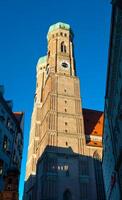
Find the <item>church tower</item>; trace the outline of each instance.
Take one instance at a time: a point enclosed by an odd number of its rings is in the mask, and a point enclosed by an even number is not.
[[[87,192],[86,188],[90,187],[86,176],[80,183],[80,173],[89,171],[87,163],[88,159],[85,155],[85,147],[86,143],[85,139],[82,110],[82,104],[80,96],[80,89],[79,80],[76,75],[73,44],[73,34],[70,25],[60,22],[50,26],[47,36],[48,46],[47,55],[40,58],[37,64],[37,76],[35,97],[34,101],[34,105],[31,122],[30,137],[28,151],[28,157],[26,167],[26,176],[24,192],[24,200],[61,200],[70,199],[75,200],[86,199]],[[91,194],[94,200],[95,200],[95,187]],[[79,166],[84,166],[82,171]],[[81,196],[81,189],[83,193]],[[79,157],[83,154],[82,158]]]
[[[56,24],[51,26],[49,29],[47,37],[48,43],[48,49],[47,56],[40,58],[37,64],[37,78],[35,98],[34,108],[32,116],[29,145],[28,152],[28,156],[26,172],[26,180],[31,174],[35,174],[36,168],[36,162],[43,152],[46,146],[48,145],[60,147],[71,147],[75,153],[82,153],[83,149],[82,149],[84,141],[83,142],[84,134],[82,112],[81,105],[79,80],[76,76],[75,71],[75,64],[73,50],[73,34],[68,24],[60,23]]]

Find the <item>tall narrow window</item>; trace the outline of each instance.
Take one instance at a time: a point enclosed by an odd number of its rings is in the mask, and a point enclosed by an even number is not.
[[[5,152],[8,148],[8,140],[7,136],[4,136],[3,144],[3,148]]]
[[[10,191],[12,190],[12,178],[9,178],[8,181],[7,189]]]
[[[63,43],[62,41],[61,46],[61,52],[63,52],[64,41]]]
[[[0,175],[4,174],[3,173],[3,160],[0,160]]]
[[[66,45],[64,45],[64,53],[66,53]]]
[[[66,46],[63,41],[61,44],[61,52],[66,53]]]

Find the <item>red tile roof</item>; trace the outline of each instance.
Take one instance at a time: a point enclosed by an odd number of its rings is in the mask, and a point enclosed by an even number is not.
[[[104,115],[102,111],[98,111],[89,109],[83,109],[84,126],[85,131],[85,135],[88,136],[101,136],[102,138],[103,130],[103,123]],[[92,141],[94,140],[90,138],[90,140],[86,141],[86,144],[89,146],[97,146],[102,147],[102,141]]]
[[[13,112],[13,113],[15,116],[18,122],[21,122],[23,116],[23,112]]]
[[[91,135],[102,136],[103,130],[103,122],[104,116],[103,112],[94,110],[87,109],[83,109],[84,124],[85,132],[86,135]]]

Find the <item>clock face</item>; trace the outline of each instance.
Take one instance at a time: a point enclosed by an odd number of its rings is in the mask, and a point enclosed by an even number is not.
[[[65,69],[68,69],[70,66],[69,62],[64,60],[62,61],[61,62],[61,67]]]

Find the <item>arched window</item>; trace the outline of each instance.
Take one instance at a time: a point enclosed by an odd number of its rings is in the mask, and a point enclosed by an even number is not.
[[[61,52],[66,53],[66,46],[63,41],[61,44]]]
[[[93,158],[100,161],[100,159],[101,161],[100,156],[97,150],[96,150],[93,155]]]
[[[63,200],[72,200],[72,194],[71,193],[67,188],[64,192],[63,196]]]
[[[64,45],[64,53],[66,53],[66,45]]]

